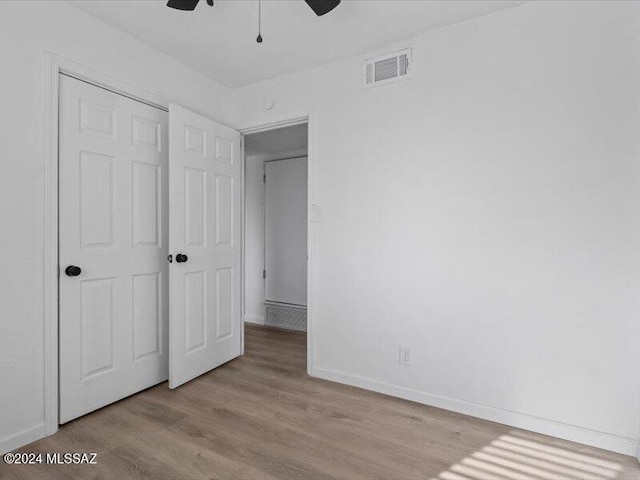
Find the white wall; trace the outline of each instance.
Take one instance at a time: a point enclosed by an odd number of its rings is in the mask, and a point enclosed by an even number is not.
[[[235,94],[160,53],[62,2],[0,2],[0,60],[3,66],[0,81],[0,157],[4,171],[0,178],[0,214],[1,224],[0,247],[0,368],[0,451],[15,447],[44,434],[43,370],[44,366],[43,314],[44,163],[47,145],[45,118],[47,65],[44,51],[50,51],[141,88],[159,93],[169,101],[176,102],[233,126],[237,124]]]
[[[312,302],[316,353],[313,374],[631,454],[635,452],[640,426],[640,160],[639,2],[535,2],[466,22],[389,48],[414,47],[415,78],[397,84],[365,90],[361,88],[361,57],[239,89],[244,106],[244,128],[313,112],[310,153],[313,182],[309,202],[322,206],[324,221],[317,226]],[[398,365],[398,347],[411,347],[414,367]],[[265,99],[274,98],[276,107],[268,112],[262,106]]]

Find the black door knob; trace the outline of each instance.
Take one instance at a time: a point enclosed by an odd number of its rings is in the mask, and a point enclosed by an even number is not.
[[[80,267],[72,265],[69,265],[65,270],[65,274],[70,277],[75,277],[80,275],[82,271]]]
[[[177,254],[176,257],[176,262],[179,263],[184,263],[188,261],[188,259],[187,255],[181,254]]]

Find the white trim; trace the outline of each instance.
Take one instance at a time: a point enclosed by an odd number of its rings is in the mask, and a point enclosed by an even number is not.
[[[460,413],[510,426],[535,432],[631,456],[636,454],[636,439],[624,437],[544,418],[504,409],[493,407],[403,387],[358,376],[321,368],[316,368],[310,375],[319,378],[353,386],[443,409]]]
[[[308,226],[307,237],[308,241],[307,290],[307,372],[310,376],[315,369],[316,361],[316,347],[315,312],[317,311],[315,298],[317,270],[316,260],[317,231],[319,227],[319,223],[308,221],[313,217],[312,210],[317,207],[317,191],[316,180],[317,176],[316,169],[319,156],[318,147],[318,126],[313,110],[308,117],[308,134],[307,157],[308,178],[307,209]]]
[[[290,127],[306,123],[309,123],[310,115],[301,115],[282,120],[275,121],[267,123],[253,125],[239,130],[240,134],[246,135],[255,133],[259,133],[282,128]]]
[[[141,88],[66,58],[50,52],[46,53],[51,66],[54,67],[56,75],[60,73],[66,74],[75,78],[149,105],[157,107],[168,112],[168,101],[158,93]]]
[[[122,90],[104,85],[96,82],[83,76],[72,73],[65,69],[60,69],[59,74],[96,87],[121,96],[160,110],[168,113],[169,109],[163,106],[144,99],[138,96],[135,96]]]
[[[308,244],[308,254],[307,295],[307,372],[310,376],[315,369],[316,361],[316,345],[315,314],[317,307],[315,299],[316,283],[317,272],[316,259],[317,232],[319,224],[315,222],[308,221],[308,230],[307,234]],[[307,202],[308,206],[307,219],[313,218],[312,209],[317,207],[317,191],[316,180],[317,176],[316,169],[319,156],[318,147],[318,126],[314,112],[309,113],[308,122],[308,135],[307,156],[308,178],[308,198]]]
[[[255,324],[260,325],[264,325],[265,323],[265,318],[264,316],[252,315],[245,315],[244,318],[244,322],[247,323]]]
[[[14,450],[46,436],[45,429],[45,423],[41,421],[41,423],[10,436],[0,440],[0,455]]]
[[[44,292],[44,428],[42,436],[53,434],[58,430],[58,119],[59,61],[55,55],[47,53],[46,58],[47,63],[46,120],[46,138],[49,148],[46,149],[44,171],[45,178],[44,191],[44,263],[43,270]]]
[[[167,102],[159,94],[142,89],[53,53],[46,52],[47,71],[46,82],[46,137],[48,144],[45,155],[44,216],[44,267],[43,271],[44,291],[44,424],[21,433],[10,439],[27,439],[23,444],[54,433],[58,430],[58,271],[58,125],[59,74],[64,73],[95,85],[160,108],[167,109]]]
[[[246,228],[245,223],[245,217],[246,173],[245,140],[244,135],[240,134],[241,184],[241,206],[240,211],[241,233],[240,248],[241,252],[240,279],[241,286],[240,287],[241,300],[240,309],[240,318],[242,319],[240,327],[240,354],[242,357],[245,353],[245,338],[244,323],[246,320],[246,312],[245,299],[246,295],[245,282],[245,243],[246,245],[245,232]]]
[[[239,130],[243,136],[250,134],[268,131],[306,123],[308,127],[308,146],[306,155],[299,155],[294,152],[289,152],[298,156],[306,156],[308,167],[308,219],[311,207],[315,204],[315,175],[314,168],[316,156],[316,144],[315,139],[317,134],[314,113],[313,111],[305,115],[294,115],[276,121],[254,125]],[[315,266],[316,224],[308,221],[307,249],[308,253],[307,278],[307,372],[310,376],[314,370],[316,349],[313,325],[315,305],[313,291],[316,267]],[[247,158],[243,156],[243,160],[245,163]]]

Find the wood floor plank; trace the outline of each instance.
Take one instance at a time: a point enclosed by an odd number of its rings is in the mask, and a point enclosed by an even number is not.
[[[250,325],[246,329],[245,355],[174,390],[169,390],[166,383],[156,386],[62,426],[57,434],[21,448],[20,452],[98,452],[98,465],[0,465],[0,480],[94,480],[319,479],[409,479],[466,480],[495,479],[640,480],[640,466],[635,459],[352,387],[308,377],[306,373],[306,334]]]

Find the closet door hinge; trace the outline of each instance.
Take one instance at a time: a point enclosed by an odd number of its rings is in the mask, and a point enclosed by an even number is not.
[[[263,174],[263,183],[266,183],[266,174]]]
[[[263,279],[266,279],[266,270],[263,270]]]

